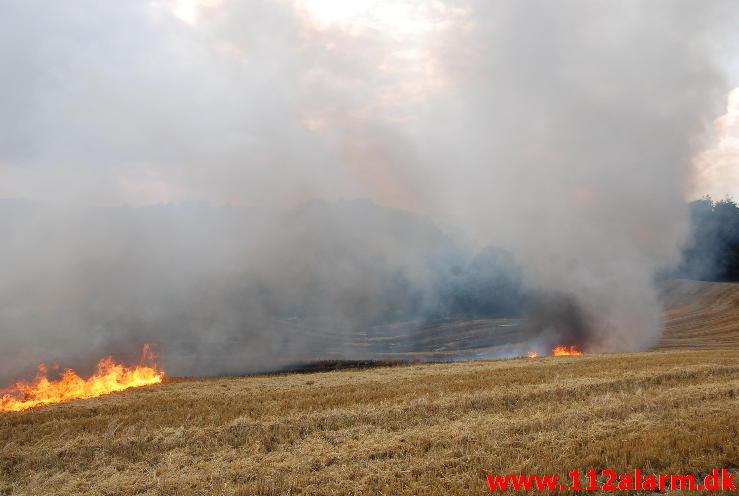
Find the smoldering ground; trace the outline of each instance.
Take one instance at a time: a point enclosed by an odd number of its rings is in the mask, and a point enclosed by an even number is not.
[[[514,254],[523,287],[534,294],[561,294],[587,318],[586,341],[594,352],[646,349],[659,338],[662,314],[653,279],[658,270],[677,263],[690,225],[683,194],[691,179],[691,161],[705,146],[712,118],[720,114],[729,86],[726,62],[735,46],[736,2],[472,1],[456,3],[410,1],[397,3],[402,22],[387,14],[388,4],[377,2],[344,21],[322,21],[309,2],[203,2],[184,23],[171,2],[10,1],[3,4],[0,95],[0,195],[31,200],[33,206],[6,208],[0,298],[2,374],[8,374],[38,361],[80,362],[83,355],[143,341],[162,342],[172,374],[256,370],[326,343],[308,328],[348,332],[380,320],[424,319],[437,314],[453,275],[490,244]],[[416,212],[369,213],[340,200],[367,197],[380,206]],[[187,202],[233,207],[189,208]],[[180,207],[141,207],[166,202]],[[542,322],[536,329],[559,328]]]

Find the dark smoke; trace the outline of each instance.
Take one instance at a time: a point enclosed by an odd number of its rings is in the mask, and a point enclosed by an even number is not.
[[[520,311],[520,280],[510,254],[489,248],[477,254],[470,244],[451,238],[426,217],[399,210],[381,208],[366,200],[335,203],[312,202],[282,213],[251,208],[192,206],[107,207],[49,211],[46,207],[24,202],[0,202],[0,226],[16,240],[0,246],[0,256],[7,260],[24,260],[24,265],[4,267],[8,278],[0,282],[4,350],[12,350],[0,364],[0,376],[9,377],[23,370],[29,375],[38,361],[90,363],[107,353],[135,357],[142,342],[158,342],[166,370],[178,374],[234,374],[277,369],[291,363],[329,356],[360,358],[351,347],[351,338],[375,325],[409,321],[415,328],[433,319],[466,319],[517,315]]]
[[[595,333],[593,328],[596,324],[597,320],[587,315],[574,296],[562,293],[551,292],[547,293],[530,295],[526,310],[527,320],[524,329],[532,350],[541,354],[546,354],[556,346],[574,346],[583,351],[590,351],[597,342],[591,342]]]

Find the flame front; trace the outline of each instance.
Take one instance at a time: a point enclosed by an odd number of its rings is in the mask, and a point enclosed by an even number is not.
[[[552,356],[578,355],[582,355],[583,353],[582,351],[578,350],[576,346],[557,346],[552,351]]]
[[[159,370],[148,345],[144,345],[141,362],[137,366],[129,367],[117,363],[110,357],[105,357],[98,362],[96,372],[87,379],[83,379],[71,369],[64,370],[58,380],[49,380],[45,365],[39,365],[39,372],[32,382],[20,382],[0,391],[0,411],[23,411],[41,405],[83,398],[91,398],[134,387],[160,383],[164,376],[164,372]],[[144,362],[153,362],[147,366]]]
[[[583,355],[583,352],[578,349],[577,346],[557,346],[551,350],[551,356]],[[527,354],[528,358],[536,358],[540,356],[536,351],[529,350]]]

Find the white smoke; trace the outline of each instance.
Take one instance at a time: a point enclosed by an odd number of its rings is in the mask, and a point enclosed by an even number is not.
[[[676,262],[689,225],[683,197],[692,179],[691,161],[702,149],[727,95],[726,52],[734,48],[736,2],[560,1],[366,2],[361,9],[312,2],[258,1],[180,2],[133,0],[124,2],[8,0],[0,17],[0,60],[5,68],[0,86],[0,197],[33,199],[33,213],[6,219],[0,290],[0,358],[14,365],[44,359],[51,348],[64,351],[133,340],[182,342],[174,373],[219,372],[204,365],[224,349],[245,349],[232,360],[260,360],[256,368],[315,341],[284,324],[276,331],[274,301],[300,301],[303,292],[287,293],[293,277],[304,290],[315,280],[336,282],[335,288],[362,287],[352,304],[330,292],[315,305],[338,328],[354,329],[384,308],[387,300],[370,296],[388,282],[363,280],[375,263],[386,273],[401,273],[410,293],[418,292],[418,311],[430,307],[431,275],[412,255],[430,237],[442,243],[434,230],[399,237],[393,216],[353,224],[345,217],[315,224],[330,232],[307,236],[304,226],[236,209],[225,220],[199,218],[186,208],[169,217],[153,213],[150,225],[136,215],[100,215],[99,206],[200,203],[287,210],[310,200],[370,198],[379,205],[410,210],[458,227],[478,245],[495,244],[513,252],[524,270],[525,285],[545,301],[569,301],[587,329],[584,343],[592,350],[618,351],[648,348],[660,337],[661,311],[654,286],[655,272]],[[549,317],[533,331],[571,337],[573,330],[545,304],[535,315]],[[345,266],[328,264],[334,240],[359,255]],[[255,298],[263,281],[281,289],[268,298]],[[370,308],[354,322],[347,309]],[[305,253],[320,253],[326,260],[300,260]],[[307,243],[309,251],[295,250],[291,243]]]

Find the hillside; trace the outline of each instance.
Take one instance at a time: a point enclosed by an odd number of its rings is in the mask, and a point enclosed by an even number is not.
[[[428,364],[351,371],[230,378],[184,379],[104,397],[0,415],[0,494],[151,495],[198,495],[488,494],[484,474],[555,473],[563,476],[573,469],[609,469],[622,473],[639,467],[646,473],[706,473],[717,467],[739,468],[739,285],[674,280],[665,287],[667,330],[658,350],[641,353]]]
[[[739,283],[719,283],[683,280],[667,281],[664,287],[664,299],[667,310],[665,318],[666,328],[658,349],[699,348],[704,349],[717,349],[722,348],[739,349]]]
[[[360,358],[407,360],[421,359],[434,361],[491,359],[514,354],[525,355],[527,350],[522,330],[523,319],[498,318],[462,321],[454,320],[439,320],[427,322],[410,322],[371,327],[363,332],[348,335],[335,329],[330,344],[318,354],[306,356],[306,360],[343,357]],[[739,283],[716,283],[681,279],[666,281],[660,288],[666,312],[663,336],[656,350],[696,348],[714,349],[721,348],[739,348]]]

